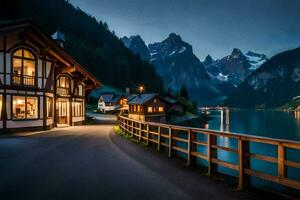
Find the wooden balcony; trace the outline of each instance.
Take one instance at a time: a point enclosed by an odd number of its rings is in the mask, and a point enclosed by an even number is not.
[[[69,88],[57,87],[56,89],[56,93],[59,95],[63,96],[67,96],[70,95],[70,89]]]
[[[35,76],[22,75],[24,76],[14,74],[12,78],[12,83],[15,85],[20,85],[31,86],[35,86]]]

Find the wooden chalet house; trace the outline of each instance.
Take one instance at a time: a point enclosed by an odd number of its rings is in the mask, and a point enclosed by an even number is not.
[[[62,33],[53,34],[59,42],[57,42],[46,34],[30,20],[21,20],[4,23],[0,23],[0,132],[11,132],[31,130],[43,130],[52,128],[61,125],[73,125],[82,124],[85,118],[85,94],[101,84],[68,54],[63,50],[61,42],[65,39]]]
[[[136,95],[134,98],[129,101],[128,102],[129,108],[128,113],[128,117],[135,120],[146,121],[164,123],[166,122],[166,104],[165,100],[158,96],[157,94],[153,93],[144,93],[142,94]]]
[[[98,103],[98,110],[105,113],[108,112],[116,111],[121,109],[126,103],[127,105],[127,99],[125,96],[116,94],[112,92],[108,92],[106,93],[102,93],[99,98]]]

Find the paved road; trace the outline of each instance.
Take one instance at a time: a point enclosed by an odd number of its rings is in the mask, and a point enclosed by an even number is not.
[[[113,123],[117,121],[117,117],[116,115],[108,114],[95,113],[93,112],[89,112],[85,115],[95,118],[97,121],[102,122],[111,122]]]
[[[60,128],[40,134],[23,137],[0,138],[0,200],[17,199],[44,200],[51,199],[123,199],[178,199],[182,200],[197,199],[261,199],[262,195],[231,191],[226,183],[205,176],[190,168],[185,168],[173,159],[169,159],[164,155],[144,146],[136,144],[112,132],[112,125],[92,125],[86,126]]]

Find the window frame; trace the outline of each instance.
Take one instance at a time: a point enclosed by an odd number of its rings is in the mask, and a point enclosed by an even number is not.
[[[31,95],[11,95],[11,119],[14,121],[21,121],[36,120],[40,119],[40,100],[39,96]],[[14,112],[13,105],[14,97],[24,97],[25,99],[25,111],[27,110],[27,97],[34,97],[38,100],[36,101],[37,103],[37,117],[35,118],[27,118],[27,113],[25,112],[25,118],[14,118]]]
[[[164,112],[164,107],[163,106],[159,106],[158,108],[158,112]]]
[[[80,83],[77,87],[78,92],[78,96],[83,97],[85,96],[84,90],[84,86],[81,84]],[[80,92],[80,87],[81,89],[81,95]]]
[[[2,108],[3,110],[3,106],[4,100],[3,102],[4,96],[3,94],[0,94],[0,120],[3,120],[2,111],[3,113]]]
[[[84,115],[84,111],[83,106],[84,108],[84,102],[82,101],[76,101],[72,102],[72,117],[83,117]],[[75,110],[76,104],[80,104],[82,106],[79,106],[80,109],[79,110]]]
[[[148,106],[147,109],[148,114],[149,113],[153,113],[154,111],[154,107],[152,106]]]
[[[56,87],[59,88],[69,89],[70,91],[71,87],[71,78],[69,76],[65,75],[61,75],[57,78],[56,83]],[[59,79],[64,78],[66,79],[64,80],[68,80],[68,87],[62,87],[60,82],[61,80]],[[60,84],[57,84],[58,83]]]
[[[56,79],[55,84],[56,92],[58,95],[67,96],[71,94],[72,82],[72,78],[66,74],[61,74],[63,75],[59,75]],[[62,87],[61,84],[61,78],[65,78],[65,81],[68,80],[68,87],[64,86],[66,87]],[[60,88],[63,91],[67,91],[67,94],[60,94],[57,92]]]
[[[38,63],[36,53],[32,50],[30,48],[24,47],[18,47],[11,52],[11,84],[13,85],[29,87],[37,87],[38,67],[37,68]],[[31,76],[29,77],[33,77],[34,83],[33,85],[25,84],[24,83],[24,60],[29,61],[34,61],[34,76]],[[13,80],[14,76],[14,59],[20,59],[21,61],[21,69],[20,78],[20,82],[19,84],[14,82]],[[31,53],[34,58],[28,58],[24,57],[24,51],[29,51],[27,52]],[[13,55],[20,50],[22,51],[22,56]],[[27,74],[26,76],[28,76]]]
[[[46,95],[46,118],[48,119],[53,118],[54,114],[54,98],[52,97],[47,97]],[[51,103],[50,106],[51,112],[48,111],[48,103],[49,99]],[[50,113],[51,113],[51,116],[47,115]]]

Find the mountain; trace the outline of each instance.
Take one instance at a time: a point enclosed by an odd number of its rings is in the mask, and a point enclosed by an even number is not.
[[[167,87],[177,91],[184,84],[190,89],[194,87],[196,88],[201,87],[201,84],[206,81],[209,81],[210,79],[203,66],[199,59],[193,54],[192,46],[182,40],[180,36],[172,33],[169,37],[161,42],[158,42],[153,44],[149,44],[149,49],[151,56],[151,62],[156,68],[158,72],[163,78]]]
[[[183,85],[185,85],[191,98],[192,99],[202,104],[219,104],[224,98],[227,95],[234,89],[227,82],[215,81],[210,78],[200,60],[195,56],[191,45],[186,42],[184,42],[180,36],[172,33],[165,40],[148,45],[148,49],[150,54],[150,63],[154,65],[158,73],[163,79],[165,88],[167,88],[174,93],[178,92]],[[144,51],[146,45],[143,40],[136,36],[131,36],[130,38],[126,37],[122,38],[123,43],[136,54],[145,55]],[[137,37],[139,39],[132,39]],[[134,48],[136,47],[141,47],[143,48]],[[136,50],[140,49],[140,51]]]
[[[212,79],[218,79],[222,81],[226,81],[236,86],[237,86],[247,78],[250,74],[264,63],[268,59],[264,54],[260,54],[249,51],[245,56],[240,49],[234,48],[231,54],[221,59],[213,60],[209,54],[206,58],[203,63],[205,67]]]
[[[0,9],[0,21],[5,20],[14,20],[22,18],[31,18],[50,35],[59,27],[60,31],[64,33],[66,38],[65,49],[70,54],[99,80],[104,84],[113,86],[119,88],[123,91],[127,87],[135,87],[139,84],[144,84],[148,92],[164,92],[163,84],[161,79],[157,74],[153,66],[143,60],[137,55],[128,50],[120,39],[115,36],[113,32],[109,30],[108,25],[104,22],[95,20],[95,18],[84,12],[78,7],[76,8],[65,0],[51,0],[51,3],[39,0],[11,0],[2,2]]]
[[[134,54],[139,54],[142,60],[149,61],[151,57],[149,50],[147,46],[143,40],[139,35],[135,35],[137,36],[131,36],[130,38],[126,37],[124,37],[123,36],[122,41],[126,47],[130,49]]]
[[[244,82],[239,85],[234,93],[230,96],[226,102],[230,106],[236,107],[251,108],[273,108],[278,107],[290,101],[294,97],[300,95],[300,48],[290,50],[276,55],[269,60],[265,62],[262,66],[254,71]]]

